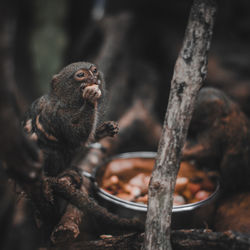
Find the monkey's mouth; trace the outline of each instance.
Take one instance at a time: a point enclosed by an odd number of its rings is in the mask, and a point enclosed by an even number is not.
[[[97,85],[99,85],[97,86],[101,85],[101,80],[97,78],[93,77],[95,78],[90,78],[85,80],[81,85],[80,88],[83,89],[90,86]]]
[[[98,82],[100,80],[93,82],[85,82],[80,85],[80,89],[83,91],[86,87],[89,87],[97,85],[98,86],[99,85]]]

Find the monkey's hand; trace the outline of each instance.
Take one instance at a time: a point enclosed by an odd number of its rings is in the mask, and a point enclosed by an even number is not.
[[[106,121],[108,122],[104,122],[101,126],[97,128],[95,136],[95,140],[97,141],[105,137],[109,136],[113,137],[114,135],[118,133],[119,127],[118,128],[118,123],[113,121]]]
[[[87,86],[82,90],[82,95],[84,99],[90,101],[91,103],[95,103],[101,96],[102,94],[100,89],[98,85],[94,84],[95,85]]]

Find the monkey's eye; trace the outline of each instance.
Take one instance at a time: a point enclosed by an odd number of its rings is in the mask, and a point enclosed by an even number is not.
[[[91,72],[95,75],[97,75],[98,71],[96,67],[93,65],[90,67]]]
[[[84,79],[87,75],[86,71],[85,73],[84,70],[80,70],[76,72],[74,76],[75,80],[80,81],[84,80]]]
[[[85,75],[82,71],[80,74],[79,72],[76,76],[79,78],[81,78],[85,76]]]

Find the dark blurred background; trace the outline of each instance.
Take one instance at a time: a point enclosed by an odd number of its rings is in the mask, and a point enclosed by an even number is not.
[[[117,119],[131,104],[138,96],[146,102],[151,98],[151,107],[155,116],[161,121],[166,110],[168,94],[175,61],[182,42],[192,1],[182,0],[176,1],[144,0],[122,0],[118,1],[112,0],[42,0],[25,0],[21,1],[13,0],[5,1],[1,0],[1,20],[5,33],[9,34],[12,39],[8,46],[8,53],[13,61],[14,74],[17,90],[19,103],[24,111],[33,100],[48,91],[52,76],[64,66],[72,62],[81,60],[95,62],[105,74],[108,92],[107,116],[112,119]],[[218,1],[218,11],[214,34],[209,59],[208,74],[205,86],[213,86],[222,89],[237,101],[248,116],[250,115],[250,108],[248,104],[250,96],[250,73],[249,68],[250,56],[250,2],[242,0],[230,0],[226,1]],[[7,18],[11,21],[4,26],[3,24]],[[4,34],[0,38],[4,40]]]

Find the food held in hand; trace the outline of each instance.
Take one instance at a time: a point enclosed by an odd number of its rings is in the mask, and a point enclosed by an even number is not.
[[[115,159],[108,164],[102,177],[100,185],[103,189],[109,193],[118,197],[118,198],[133,202],[147,204],[148,200],[148,188],[151,174],[154,164],[154,159],[130,158],[132,159]],[[215,190],[216,184],[212,178],[206,172],[199,169],[187,162],[182,162],[180,168],[176,181],[175,191],[173,198],[173,204],[177,206],[200,201],[207,199]]]

